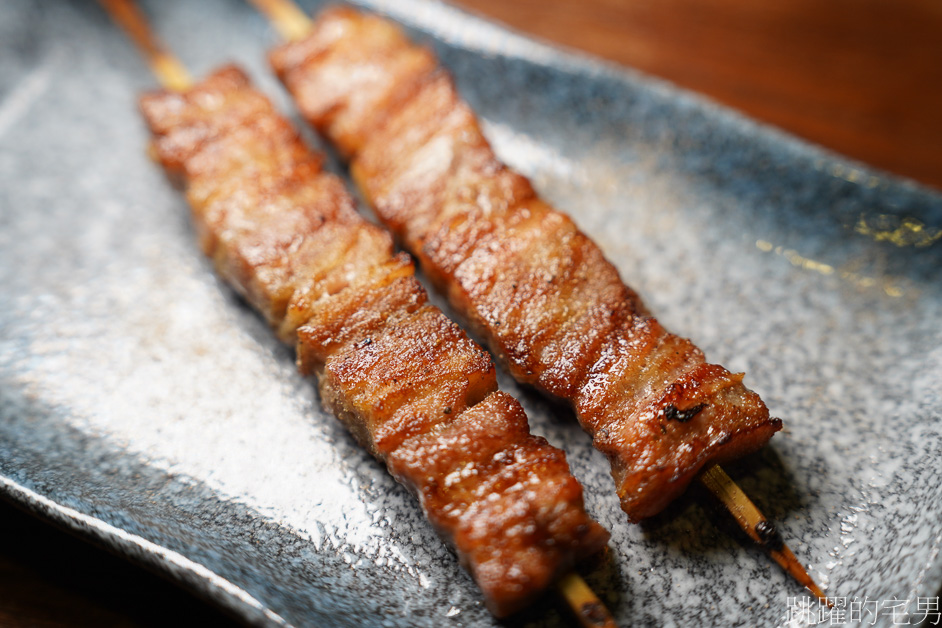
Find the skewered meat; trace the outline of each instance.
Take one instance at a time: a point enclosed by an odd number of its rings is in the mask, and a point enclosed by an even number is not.
[[[351,160],[351,171],[381,220],[420,261],[428,275],[518,380],[571,403],[597,448],[608,456],[623,509],[634,522],[660,512],[706,466],[736,458],[759,449],[781,426],[756,394],[742,385],[743,376],[707,362],[692,342],[668,332],[650,315],[595,244],[566,216],[538,199],[528,181],[497,160],[468,105],[461,100],[448,74],[431,61],[432,53],[409,42],[398,27],[380,18],[340,8],[328,10],[317,20],[306,38],[277,47],[270,55],[272,66],[293,96],[304,116]]]
[[[153,135],[153,151],[168,173],[184,180],[201,246],[223,276],[264,315],[283,340],[296,344],[300,370],[318,377],[322,402],[347,425],[356,438],[389,468],[392,474],[419,497],[426,515],[472,573],[493,613],[501,617],[522,607],[580,559],[604,547],[609,536],[584,510],[582,488],[570,473],[564,453],[530,433],[523,410],[512,397],[497,391],[494,367],[488,355],[428,301],[407,255],[394,253],[392,240],[386,232],[362,219],[338,177],[321,171],[321,158],[307,149],[290,126],[237,68],[223,68],[183,93],[163,91],[146,94],[140,104]]]

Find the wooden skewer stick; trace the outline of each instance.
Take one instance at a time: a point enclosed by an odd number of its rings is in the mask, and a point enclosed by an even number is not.
[[[719,465],[713,465],[701,474],[699,479],[708,490],[721,501],[737,521],[744,532],[754,541],[766,550],[777,563],[798,582],[804,586],[822,602],[829,606],[833,605],[799,562],[792,552],[785,544],[774,525],[763,515],[743,491]]]
[[[311,19],[291,0],[247,0],[265,16],[283,38],[288,41],[293,41],[301,39],[307,35],[311,26]]]
[[[584,580],[576,572],[571,572],[559,580],[556,586],[577,618],[583,628],[617,628],[614,620],[607,609]]]
[[[786,570],[796,581],[804,586],[822,601],[831,605],[821,590],[814,582],[792,552],[781,540],[773,524],[767,520],[743,492],[719,465],[714,465],[699,476],[702,483],[724,504],[747,534],[768,551],[774,560]],[[292,0],[248,0],[265,15],[285,40],[292,41],[304,38],[311,26],[311,21]],[[778,542],[763,539],[757,530]]]
[[[149,27],[146,18],[132,0],[100,0],[106,11],[129,36],[143,54],[162,87],[176,91],[182,91],[192,86],[192,79],[183,64],[158,40]],[[574,572],[566,575],[557,582],[556,586],[584,628],[616,628],[615,622],[607,609],[581,577]],[[281,0],[252,0],[274,23],[276,16],[281,24],[277,29],[287,39],[302,37],[310,27],[310,20],[292,3]]]
[[[290,0],[249,0],[258,10],[264,14],[283,38],[288,41],[294,41],[302,38],[310,31],[311,21],[295,3]]]
[[[185,90],[193,83],[189,73],[180,61],[158,40],[149,27],[146,18],[132,0],[99,0],[112,18],[128,35],[142,53],[154,74],[163,87],[175,91]]]

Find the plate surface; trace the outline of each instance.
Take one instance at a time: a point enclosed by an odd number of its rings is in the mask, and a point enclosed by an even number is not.
[[[184,200],[145,155],[147,134],[136,110],[136,95],[155,84],[130,46],[92,2],[11,3],[0,6],[0,494],[172,576],[255,624],[356,626],[493,626],[473,585],[425,521],[415,501],[318,406],[314,387],[295,372],[292,353],[215,276],[195,245]],[[500,157],[531,177],[539,190],[590,234],[668,328],[694,339],[712,360],[742,372],[787,426],[764,451],[731,470],[831,596],[882,608],[879,623],[889,623],[891,601],[909,600],[910,619],[921,617],[919,599],[935,595],[942,580],[942,484],[942,197],[824,152],[650,79],[540,45],[438,3],[407,0],[372,5],[404,22],[415,36],[435,47],[480,115]],[[621,516],[606,463],[567,412],[502,378],[503,387],[525,402],[533,429],[567,451],[574,474],[585,483],[588,508],[613,534],[609,555],[587,578],[622,622],[638,625],[786,625],[804,592],[743,538],[699,491],[693,490],[653,521],[633,527]],[[264,50],[275,38],[263,20],[242,2],[149,3],[154,26],[197,75],[230,58],[243,63],[286,112],[293,110],[265,67]],[[557,625],[562,619],[549,603],[514,622]]]

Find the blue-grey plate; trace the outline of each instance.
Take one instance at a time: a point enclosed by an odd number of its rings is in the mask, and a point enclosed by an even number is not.
[[[427,523],[414,500],[319,407],[313,386],[296,374],[291,351],[280,346],[261,320],[220,283],[197,249],[184,200],[145,155],[147,135],[136,110],[136,94],[155,83],[133,49],[93,2],[13,2],[0,6],[0,488],[4,497],[168,574],[252,623],[329,626],[492,626],[473,584]],[[851,613],[891,623],[891,606],[914,622],[927,613],[942,580],[942,280],[942,197],[793,139],[656,81],[538,44],[438,3],[405,0],[375,4],[435,47],[482,118],[498,153],[589,232],[668,327],[695,340],[711,359],[743,372],[786,427],[765,450],[732,470],[749,494],[774,521],[813,577]],[[703,493],[693,489],[658,519],[629,526],[617,504],[607,465],[566,411],[517,388],[504,376],[504,387],[525,401],[534,430],[566,450],[574,473],[585,483],[588,509],[613,532],[610,553],[586,576],[622,623],[640,625],[795,625],[804,591],[747,542]],[[267,71],[263,51],[276,40],[265,21],[240,1],[149,3],[154,26],[198,75],[231,58],[242,62],[287,111],[290,105]],[[516,622],[554,625],[564,620],[549,600]]]

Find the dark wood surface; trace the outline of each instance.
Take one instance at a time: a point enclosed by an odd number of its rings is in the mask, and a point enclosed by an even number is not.
[[[519,30],[612,60],[669,80],[863,162],[942,188],[942,3],[937,0],[595,0],[455,0],[457,4],[495,18]]]
[[[46,523],[0,499],[0,625],[4,628],[56,628],[70,626],[148,628],[188,625],[231,627],[238,625],[215,608],[196,598],[170,582]]]
[[[864,162],[905,175],[942,189],[942,2],[931,0],[787,0],[772,2],[731,0],[461,0],[459,4],[551,41],[587,51],[670,80]],[[149,573],[33,518],[0,500],[0,625],[6,627],[220,625],[232,622],[215,609]]]

